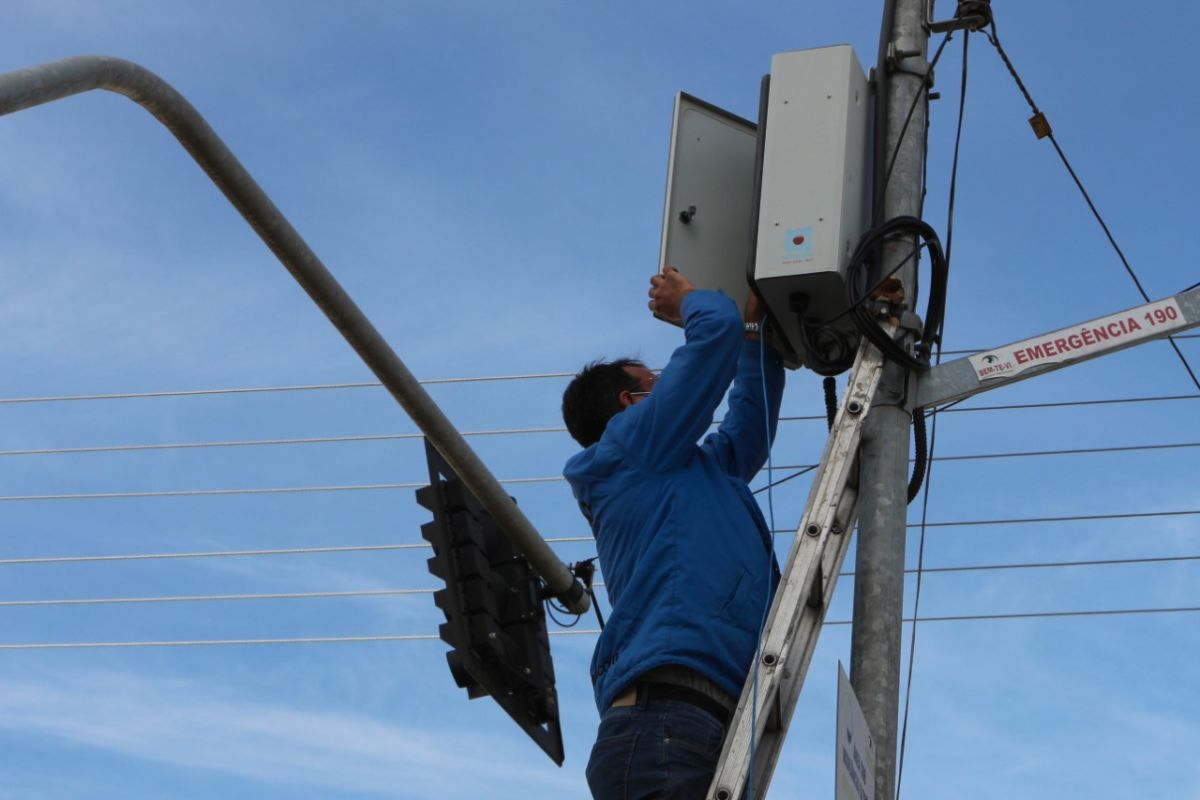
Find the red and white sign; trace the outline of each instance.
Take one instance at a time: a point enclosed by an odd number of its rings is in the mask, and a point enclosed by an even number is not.
[[[1171,330],[1189,325],[1175,299],[1169,298],[1029,339],[969,357],[980,381],[1011,376],[1036,367],[1076,360],[1091,354],[1112,350],[1141,340],[1161,336]]]

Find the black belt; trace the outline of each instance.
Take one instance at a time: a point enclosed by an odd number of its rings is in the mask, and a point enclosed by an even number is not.
[[[637,693],[638,701],[662,699],[675,700],[685,702],[695,706],[707,712],[713,716],[724,726],[728,726],[730,718],[730,712],[719,702],[700,691],[679,685],[655,682],[642,682],[637,684]]]

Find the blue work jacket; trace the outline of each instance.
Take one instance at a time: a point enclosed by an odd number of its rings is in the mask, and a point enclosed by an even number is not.
[[[597,644],[590,669],[598,708],[603,712],[620,692],[645,671],[667,664],[684,665],[706,676],[733,697],[739,696],[754,655],[764,610],[779,578],[767,524],[747,484],[764,464],[775,432],[784,381],[782,364],[774,350],[743,339],[743,323],[734,302],[722,293],[696,290],[685,296],[682,307],[686,343],[675,351],[648,397],[613,416],[600,440],[566,462],[564,473],[595,534],[601,568],[613,610]],[[699,442],[732,380],[728,411],[717,431]]]

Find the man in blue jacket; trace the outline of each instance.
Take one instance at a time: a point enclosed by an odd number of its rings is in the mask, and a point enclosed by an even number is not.
[[[747,484],[765,462],[776,427],[784,380],[780,356],[759,342],[760,311],[752,293],[742,320],[734,303],[722,293],[698,290],[676,269],[651,278],[650,309],[663,318],[684,322],[685,341],[658,377],[634,359],[591,364],[575,377],[564,394],[563,413],[569,432],[585,449],[568,461],[564,473],[595,534],[600,562],[613,610],[594,652],[591,672],[601,723],[586,772],[594,798],[703,798],[712,778],[726,729],[753,660],[764,612],[779,579],[768,528]],[[732,380],[727,413],[718,429],[698,444]]]

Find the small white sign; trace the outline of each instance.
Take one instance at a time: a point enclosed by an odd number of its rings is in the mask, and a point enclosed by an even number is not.
[[[854,693],[844,669],[839,661],[835,800],[874,800],[875,780],[874,776],[876,755],[874,743],[860,705]]]
[[[1048,333],[997,349],[968,357],[980,381],[1011,376],[1039,366],[1076,360],[1090,354],[1108,350],[1160,335],[1188,324],[1176,300],[1169,298],[1060,330]]]

